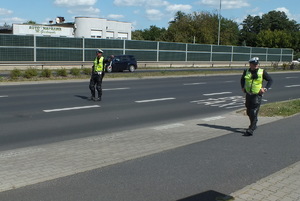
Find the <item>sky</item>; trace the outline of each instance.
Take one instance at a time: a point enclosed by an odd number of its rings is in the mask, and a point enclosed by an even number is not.
[[[65,22],[74,22],[75,17],[90,17],[105,18],[109,20],[113,20],[132,23],[132,30],[139,30],[148,29],[153,25],[162,28],[168,28],[169,22],[174,18],[176,11],[181,11],[187,14],[195,12],[201,12],[220,13],[225,18],[240,23],[249,15],[256,16],[260,16],[274,10],[279,11],[284,11],[290,20],[294,20],[300,24],[300,14],[299,10],[300,4],[299,0],[20,0],[2,0],[0,4],[0,26],[16,24],[21,24],[28,21],[34,21],[38,24],[46,24],[51,20],[55,22],[56,17],[60,16],[65,18]]]

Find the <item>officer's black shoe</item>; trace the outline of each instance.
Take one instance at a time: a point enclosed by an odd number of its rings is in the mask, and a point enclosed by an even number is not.
[[[249,129],[247,129],[243,136],[252,136],[253,134],[253,130]]]
[[[90,100],[95,101],[97,101],[97,98],[93,96],[91,96]]]

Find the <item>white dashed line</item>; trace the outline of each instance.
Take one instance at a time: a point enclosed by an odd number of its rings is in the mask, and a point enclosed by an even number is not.
[[[7,95],[4,95],[0,96],[0,98],[4,98],[9,96]]]
[[[141,103],[154,102],[159,101],[172,100],[176,98],[170,97],[170,98],[166,98],[154,99],[145,100],[135,101],[137,103]]]
[[[298,79],[298,77],[286,77],[286,79]]]
[[[102,89],[106,91],[119,90],[126,90],[131,88],[112,88],[110,89]]]
[[[58,112],[63,111],[76,110],[83,109],[96,108],[101,106],[98,105],[93,105],[89,106],[83,106],[77,107],[63,108],[55,109],[43,110],[43,111],[48,113],[51,112]]]
[[[182,85],[189,86],[194,85],[198,85],[207,84],[205,83],[187,83]]]
[[[300,87],[300,85],[290,85],[288,86],[284,86],[288,88],[296,87]]]
[[[233,92],[221,92],[217,93],[213,93],[207,94],[203,94],[204,96],[208,96],[221,95],[226,94],[230,94]]]

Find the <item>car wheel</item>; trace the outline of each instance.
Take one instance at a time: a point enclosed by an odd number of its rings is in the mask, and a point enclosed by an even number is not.
[[[107,72],[110,73],[112,72],[112,66],[108,66],[106,69]]]
[[[135,70],[135,69],[134,65],[130,65],[129,67],[129,71],[132,72],[136,71]]]

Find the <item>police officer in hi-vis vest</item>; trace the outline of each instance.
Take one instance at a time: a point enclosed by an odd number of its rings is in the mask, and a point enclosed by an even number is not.
[[[89,88],[91,92],[91,100],[97,101],[101,101],[102,93],[102,80],[105,74],[105,65],[108,61],[109,63],[109,59],[104,59],[103,55],[103,50],[99,49],[97,49],[96,53],[97,55],[94,61],[92,68],[92,72],[90,81]],[[97,98],[96,96],[96,89],[98,93],[98,94]]]
[[[245,69],[241,78],[241,87],[244,93],[246,93],[246,99],[245,104],[246,108],[246,112],[249,118],[250,122],[250,124],[244,135],[245,136],[249,136],[253,135],[254,130],[257,128],[258,114],[263,94],[267,92],[267,91],[271,86],[273,82],[272,78],[271,77],[264,69],[260,69],[259,66],[259,57],[255,57],[249,60],[250,69]],[[265,86],[263,86],[263,81],[266,80],[267,82]]]

